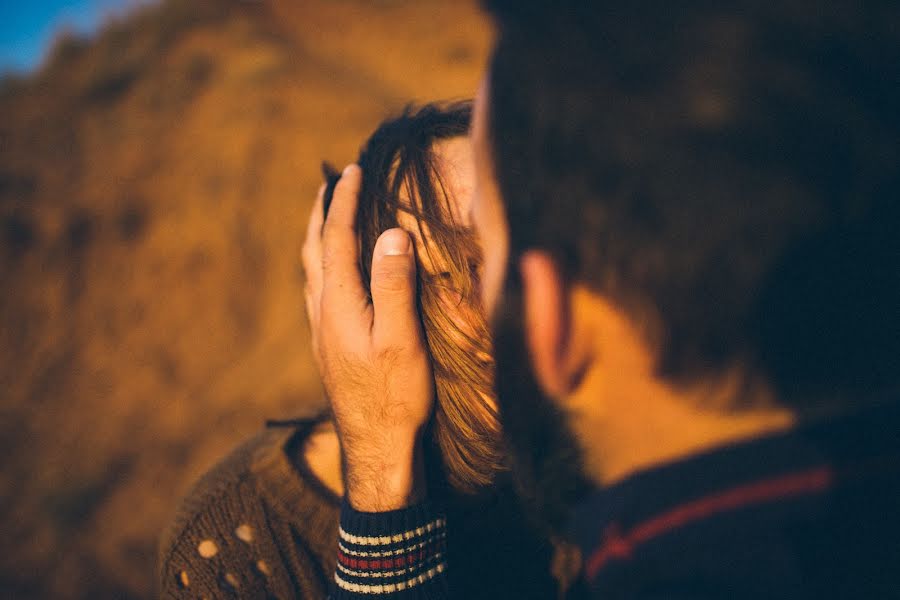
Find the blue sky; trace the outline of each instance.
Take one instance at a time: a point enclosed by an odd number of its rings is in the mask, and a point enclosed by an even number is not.
[[[110,13],[120,13],[137,2],[133,0],[0,0],[0,73],[11,70],[28,71],[39,66],[56,33],[62,28],[85,34],[93,33]]]

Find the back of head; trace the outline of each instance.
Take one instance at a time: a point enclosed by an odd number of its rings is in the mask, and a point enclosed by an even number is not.
[[[894,388],[900,368],[900,237],[893,231],[900,222],[900,8],[896,2],[672,2],[529,3],[489,0],[484,3],[497,22],[499,35],[490,73],[490,126],[496,170],[510,223],[512,257],[533,246],[551,250],[570,275],[613,299],[642,327],[658,352],[658,372],[669,379],[692,379],[739,364],[769,380],[782,401],[797,410],[813,409],[824,399],[852,403]]]

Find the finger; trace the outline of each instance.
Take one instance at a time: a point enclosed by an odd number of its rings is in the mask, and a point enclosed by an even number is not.
[[[321,294],[322,282],[322,245],[321,232],[324,220],[324,215],[322,210],[325,187],[324,183],[319,189],[308,223],[306,235],[301,255],[303,268],[309,295],[318,300]]]
[[[355,229],[355,218],[362,173],[358,165],[349,165],[344,171],[334,190],[332,202],[324,224],[322,239],[323,296],[328,295],[328,310],[345,317],[358,316],[367,306],[367,298],[360,277],[358,262],[358,244]]]
[[[319,186],[307,229],[307,237],[310,238],[314,232],[316,237],[320,237],[325,218],[323,209],[324,201],[324,195],[326,188],[326,184],[324,183]]]
[[[316,271],[321,271],[321,249],[322,245],[321,234],[324,221],[324,215],[322,209],[325,186],[323,183],[319,188],[308,221],[305,239],[302,250],[302,260],[305,275],[307,279]]]
[[[319,318],[319,314],[321,299],[321,295],[317,296],[313,294],[308,285],[304,289],[304,301],[308,323],[311,335],[315,339],[317,336],[320,325]]]
[[[306,238],[303,242],[303,249],[301,253],[301,258],[303,265],[303,273],[308,285],[311,279],[316,283],[313,287],[321,290],[322,272],[322,225],[326,217],[322,213],[322,200],[325,194],[325,184],[321,184],[306,226]]]
[[[321,359],[319,351],[319,338],[318,334],[319,326],[319,304],[318,299],[314,299],[310,291],[308,286],[306,286],[305,293],[305,299],[306,311],[310,332],[310,338],[312,354],[321,375],[322,372],[321,367]]]
[[[395,228],[383,232],[375,244],[372,267],[371,290],[374,313],[373,322],[373,343],[377,348],[400,347],[407,345],[412,341],[420,341],[420,323],[416,303],[416,269],[412,243],[408,234],[403,229]]]
[[[304,294],[304,301],[310,333],[312,355],[318,369],[322,374],[322,367],[319,349],[318,333],[321,325],[319,316],[320,310],[322,286],[322,265],[321,254],[322,240],[321,235],[324,222],[324,212],[323,207],[326,184],[322,183],[318,189],[317,195],[308,222],[305,240],[302,253],[302,260],[305,277]]]

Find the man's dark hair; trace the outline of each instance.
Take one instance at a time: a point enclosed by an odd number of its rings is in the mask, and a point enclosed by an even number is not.
[[[896,384],[900,357],[900,64],[900,2],[816,2],[546,2],[484,1],[498,26],[498,40],[491,63],[489,125],[496,171],[511,227],[511,261],[530,247],[550,250],[570,276],[606,294],[642,326],[658,351],[658,373],[671,379],[691,379],[741,364],[770,380],[782,400],[798,409],[813,407],[820,398],[862,398]]]

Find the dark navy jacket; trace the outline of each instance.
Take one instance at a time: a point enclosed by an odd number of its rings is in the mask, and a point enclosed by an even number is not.
[[[900,598],[900,407],[894,404],[725,448],[635,475],[620,484],[596,493],[577,510],[572,534],[583,550],[585,580],[594,597],[606,600],[630,598]]]
[[[622,482],[593,493],[574,513],[572,536],[583,550],[583,580],[571,591],[574,598],[591,597],[601,600],[718,599],[900,598],[900,404],[896,403],[712,451],[631,476]],[[338,600],[380,599],[435,600],[489,596],[494,598],[553,597],[546,585],[547,561],[534,553],[523,571],[520,555],[527,545],[517,541],[505,545],[463,544],[464,552],[447,561],[448,520],[468,522],[473,515],[448,514],[427,503],[388,513],[357,513],[345,503],[341,517],[342,550],[339,554],[334,597]],[[517,573],[532,573],[537,577],[519,577],[518,586],[488,586],[489,576],[464,577],[449,585],[451,574],[462,575],[465,563],[482,562],[489,573],[515,563]],[[503,541],[514,527],[502,520],[495,522],[497,539]]]

